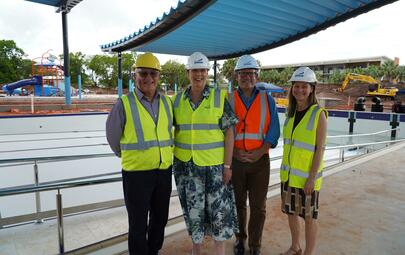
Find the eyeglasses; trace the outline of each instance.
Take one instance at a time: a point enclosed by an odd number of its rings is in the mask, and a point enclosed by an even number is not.
[[[153,78],[154,78],[158,77],[159,73],[158,71],[137,71],[136,74],[138,74],[141,78],[145,78],[149,75]]]
[[[238,75],[243,76],[248,76],[252,77],[257,75],[257,72],[246,72],[240,71],[242,72],[238,72]]]

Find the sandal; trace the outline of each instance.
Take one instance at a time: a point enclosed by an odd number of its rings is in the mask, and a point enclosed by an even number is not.
[[[282,255],[300,255],[302,254],[302,250],[300,247],[298,250],[294,250],[291,246],[286,252],[282,253],[279,254]]]

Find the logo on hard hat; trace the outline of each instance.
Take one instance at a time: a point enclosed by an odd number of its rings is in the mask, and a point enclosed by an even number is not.
[[[243,64],[243,65],[247,66],[252,64],[251,61],[249,61]]]
[[[203,62],[203,58],[201,58],[199,59],[194,61],[194,64],[202,64]]]
[[[301,72],[297,74],[296,73],[295,77],[304,77],[304,73],[306,72]]]

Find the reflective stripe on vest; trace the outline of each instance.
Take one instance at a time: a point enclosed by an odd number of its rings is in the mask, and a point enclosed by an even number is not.
[[[192,150],[206,150],[211,149],[220,148],[224,147],[224,142],[218,142],[203,144],[186,144],[178,142],[175,142],[175,146],[183,149]]]
[[[176,125],[176,129],[183,130],[206,130],[219,129],[219,128],[218,124],[183,124],[179,125]]]
[[[295,141],[291,141],[291,139],[287,138],[284,139],[284,144],[286,145],[290,145],[295,147],[307,150],[311,152],[315,152],[315,146],[313,145],[298,141],[294,140]]]
[[[280,168],[280,171],[284,171],[288,172],[289,170],[290,175],[293,175],[298,176],[303,178],[307,178],[309,177],[309,173],[301,171],[302,170],[290,168],[288,167],[290,166],[282,164]],[[318,172],[315,178],[317,179],[323,176],[323,172],[321,171],[322,172]]]
[[[166,99],[162,98],[163,103],[167,117],[169,121],[169,125],[168,131],[170,135],[170,139],[161,141],[155,140],[145,142],[144,137],[143,130],[140,128],[135,128],[136,133],[138,142],[136,143],[125,144],[121,144],[121,150],[144,150],[148,149],[152,147],[161,147],[172,146],[173,144],[172,131],[171,133],[172,127],[171,116],[170,109],[167,103]],[[134,93],[129,93],[128,98],[130,105],[133,122],[134,127],[141,127],[142,125],[141,123],[137,105],[134,97]]]
[[[267,98],[267,93],[263,90],[259,91],[260,103],[259,127],[258,128],[257,133],[253,133],[244,131],[238,133],[238,128],[234,128],[235,136],[235,142],[242,141],[245,146],[246,147],[246,143],[250,143],[244,140],[253,140],[260,141],[260,145],[265,138],[266,122],[267,112],[268,107]],[[236,91],[229,94],[229,102],[233,110],[238,114],[235,103],[235,93],[239,93]],[[246,109],[246,106],[240,106],[245,108],[247,115],[251,109]],[[255,149],[258,145],[254,148],[244,148],[239,149]],[[238,142],[234,146],[238,148]],[[241,119],[242,116],[237,116]],[[252,106],[254,103],[252,101]],[[236,125],[242,125],[241,124]]]

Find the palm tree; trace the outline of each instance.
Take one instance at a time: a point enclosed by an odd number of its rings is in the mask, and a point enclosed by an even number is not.
[[[395,61],[389,60],[385,62],[381,65],[381,67],[382,73],[384,77],[384,80],[391,82],[393,78],[397,77],[399,72],[398,71],[398,65],[397,65],[393,62]]]

